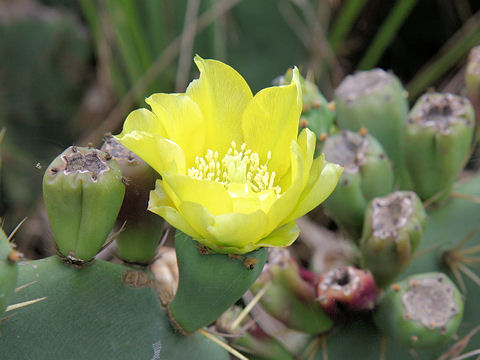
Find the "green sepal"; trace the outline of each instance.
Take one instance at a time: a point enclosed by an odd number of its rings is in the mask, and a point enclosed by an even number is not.
[[[411,276],[391,286],[380,299],[374,318],[377,325],[383,332],[393,340],[410,348],[434,348],[449,340],[458,328],[462,320],[464,307],[462,296],[456,286],[445,274],[438,272],[432,272]],[[405,293],[413,288],[422,286],[421,282],[426,279],[432,279],[433,282],[449,288],[445,295],[452,297],[448,302],[437,292],[429,291],[423,299],[418,295],[409,301],[414,302],[424,301],[418,312],[425,312],[425,319],[431,313],[442,313],[450,316],[445,326],[433,323],[429,325],[424,323],[418,314],[410,314],[405,304]],[[434,306],[442,306],[442,309],[433,309]]]
[[[268,268],[251,287],[251,291],[256,294],[265,286],[267,287],[264,295],[259,302],[264,310],[291,329],[298,330],[308,334],[320,334],[330,330],[333,326],[333,322],[326,314],[319,303],[316,299],[315,290],[313,286],[305,282],[300,276],[298,272],[298,267],[290,264],[284,266],[280,265],[272,264]]]
[[[126,188],[122,182],[122,173],[117,163],[112,159],[107,160],[105,153],[94,149],[70,147],[61,154],[50,164],[45,173],[43,181],[43,194],[46,208],[52,230],[54,234],[58,250],[62,256],[75,258],[86,262],[92,259],[101,248],[113,226],[119,211]],[[62,159],[75,153],[89,154],[96,151],[100,160],[108,165],[108,170],[99,173],[94,180],[91,172],[75,171],[65,172],[65,161]]]
[[[397,184],[404,190],[411,188],[411,180],[406,167],[404,157],[404,125],[408,112],[407,94],[401,83],[397,77],[380,69],[358,72],[345,78],[335,92],[335,105],[339,127],[353,131],[358,131],[364,127],[381,143],[392,162]]]
[[[9,255],[14,251],[11,247],[5,234],[0,227],[0,314],[4,314],[3,313],[9,303],[14,291],[18,275],[18,270],[17,263],[9,259]]]
[[[179,271],[179,284],[177,292],[169,307],[169,311],[173,323],[182,331],[190,333],[205,326],[214,321],[240,298],[248,289],[260,274],[266,261],[268,253],[267,248],[262,248],[241,256],[240,258],[223,254],[205,253],[209,251],[187,235],[177,231],[175,238],[175,247]],[[254,259],[255,264],[251,267],[244,263],[247,258]]]

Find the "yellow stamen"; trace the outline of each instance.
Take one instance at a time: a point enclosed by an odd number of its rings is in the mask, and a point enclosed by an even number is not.
[[[278,197],[281,192],[281,187],[275,184],[275,171],[269,172],[268,167],[268,163],[272,155],[270,151],[267,154],[267,162],[261,165],[259,154],[247,148],[246,143],[242,143],[238,151],[237,144],[232,140],[232,144],[225,155],[220,161],[218,152],[208,149],[204,157],[195,157],[195,166],[188,170],[188,176],[196,179],[209,180],[215,181],[223,185],[228,189],[231,184],[248,184],[254,192],[261,192],[267,190],[273,190]]]

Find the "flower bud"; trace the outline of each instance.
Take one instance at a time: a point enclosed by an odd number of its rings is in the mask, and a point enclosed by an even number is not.
[[[317,299],[329,316],[335,319],[341,317],[345,311],[357,311],[372,310],[375,306],[377,291],[374,278],[369,271],[357,269],[351,266],[345,266],[345,267],[333,269],[321,275],[317,287]]]
[[[287,249],[277,248],[272,248],[269,252],[269,261],[255,283],[254,283],[250,289],[254,294],[258,293],[262,288],[266,287],[265,293],[262,297],[259,302],[263,309],[290,328],[310,334],[317,334],[322,333],[330,329],[333,324],[331,320],[325,313],[319,303],[315,301],[316,296],[314,286],[303,279],[299,272],[299,268],[295,261],[290,255]]]
[[[0,227],[0,314],[2,314],[6,308],[14,292],[18,275],[18,268],[16,262],[18,252],[12,248],[3,230]]]
[[[363,132],[359,134],[348,131],[343,132],[332,136],[327,139],[323,150],[327,160],[344,166],[344,170],[334,191],[324,203],[324,207],[340,228],[344,230],[355,240],[360,239],[363,223],[365,210],[369,201],[375,197],[386,195],[392,191],[394,178],[391,164],[382,147],[375,138]]]
[[[375,316],[375,321],[378,327],[388,336],[394,340],[410,348],[425,348],[438,346],[450,339],[458,328],[462,319],[464,306],[461,294],[452,281],[444,273],[433,272],[423,274],[413,275],[402,281],[391,285],[380,300]]]
[[[396,180],[402,189],[408,189],[410,185],[409,175],[405,165],[403,149],[404,145],[404,125],[408,110],[407,93],[396,76],[381,69],[375,69],[367,71],[362,71],[346,77],[335,91],[335,103],[338,122],[341,128],[357,131],[364,127],[381,143],[393,164]]]
[[[122,173],[117,163],[103,152],[92,148],[83,148],[72,146],[67,149],[50,163],[45,173],[43,181],[43,191],[45,204],[50,223],[56,242],[59,254],[65,262],[81,265],[93,259],[104,243],[115,221],[123,199],[125,187],[122,181]]]
[[[107,135],[103,144],[101,150],[108,154],[117,161],[126,180],[127,178],[125,196],[117,218],[116,227],[118,229],[123,226],[122,231],[116,236],[117,250],[118,256],[123,260],[131,263],[144,264],[148,264],[152,262],[155,256],[155,252],[161,237],[162,230],[164,223],[163,219],[148,211],[147,211],[149,195],[150,191],[155,188],[155,182],[158,175],[153,169],[140,158],[121,144],[112,135]]]
[[[364,226],[360,244],[363,266],[371,271],[378,285],[383,287],[392,281],[409,263],[421,240],[425,226],[427,215],[419,198],[415,193],[408,191],[401,192],[397,191],[385,197],[373,199],[367,207]]]
[[[458,177],[466,160],[471,145],[474,128],[474,114],[473,109],[468,99],[451,94],[427,93],[420,98],[412,109],[408,117],[406,128],[406,137],[405,150],[407,165],[413,180],[415,192],[424,200],[441,193],[436,201],[440,201],[448,196],[455,181]]]

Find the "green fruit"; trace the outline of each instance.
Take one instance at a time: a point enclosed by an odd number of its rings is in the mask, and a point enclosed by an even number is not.
[[[386,195],[393,190],[394,175],[391,164],[382,147],[375,138],[363,132],[359,134],[348,131],[344,131],[328,138],[323,149],[327,160],[344,166],[344,170],[334,191],[323,205],[325,209],[337,224],[341,228],[353,239],[358,240],[361,235],[365,212],[368,202],[375,197]]]
[[[117,218],[116,229],[124,228],[116,237],[117,251],[117,255],[123,260],[130,263],[145,264],[150,264],[155,257],[155,252],[160,240],[164,223],[163,219],[147,210],[150,191],[155,188],[155,182],[159,175],[147,164],[140,158],[121,144],[112,135],[107,135],[103,144],[101,150],[110,155],[119,165],[123,174],[126,179],[126,187],[124,199]]]
[[[269,260],[264,270],[257,280],[250,288],[253,294],[257,294],[262,288],[266,287],[265,293],[262,297],[259,302],[264,310],[291,329],[298,330],[308,334],[319,334],[328,331],[333,325],[333,321],[327,316],[319,302],[316,299],[316,290],[314,285],[301,278],[299,271],[299,267],[286,249],[278,248],[271,248],[269,252]]]
[[[466,161],[472,141],[474,128],[474,111],[468,99],[451,94],[427,93],[420,98],[410,112],[406,126],[406,134],[405,151],[407,165],[413,181],[415,191],[423,201],[437,195],[437,201],[444,199],[448,196]]]
[[[449,340],[458,328],[462,319],[464,305],[461,294],[454,284],[444,273],[432,272],[410,276],[404,280],[391,286],[380,300],[375,316],[375,321],[377,325],[387,336],[409,348],[423,348],[436,347]]]
[[[404,126],[408,111],[407,93],[397,77],[380,69],[366,70],[346,77],[335,91],[335,103],[338,124],[342,128],[357,131],[364,127],[381,143],[393,164],[393,168],[396,176],[396,183],[400,185],[400,189],[410,189],[410,179],[405,164],[403,151],[404,147]]]
[[[45,173],[43,181],[43,192],[45,204],[50,223],[56,242],[59,254],[66,262],[81,265],[93,259],[104,243],[113,226],[122,202],[125,190],[122,180],[122,173],[117,163],[106,154],[93,148],[82,148],[72,146],[67,149],[50,164]]]
[[[388,284],[405,269],[411,260],[422,238],[427,216],[421,201],[415,193],[408,191],[401,192],[397,191],[385,197],[373,199],[367,207],[364,226],[360,245],[362,257],[362,265],[371,271],[378,286],[382,287]]]

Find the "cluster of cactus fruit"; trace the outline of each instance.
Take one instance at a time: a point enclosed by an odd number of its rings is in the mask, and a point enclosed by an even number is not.
[[[0,327],[0,358],[226,359],[230,356],[246,359],[408,359],[452,359],[467,351],[478,355],[480,340],[474,337],[480,323],[480,279],[475,272],[478,267],[480,208],[480,175],[463,180],[462,173],[475,145],[480,97],[480,51],[473,49],[466,75],[467,97],[452,94],[426,93],[409,109],[406,90],[393,74],[377,69],[349,75],[335,91],[335,97],[329,104],[310,80],[301,79],[304,106],[298,130],[307,127],[317,135],[317,153],[323,152],[329,161],[343,165],[344,170],[336,189],[321,207],[348,241],[353,258],[343,267],[308,268],[311,259],[301,262],[289,248],[263,248],[244,255],[219,255],[178,231],[173,240],[174,229],[146,211],[149,191],[154,187],[156,174],[142,160],[119,144],[113,136],[107,136],[101,149],[71,146],[55,159],[46,170],[43,183],[44,200],[58,256],[34,261],[21,260],[4,233],[0,230],[0,311],[8,310]],[[115,254],[122,264],[111,264],[94,257],[115,240]],[[291,71],[276,81],[289,84]]]

